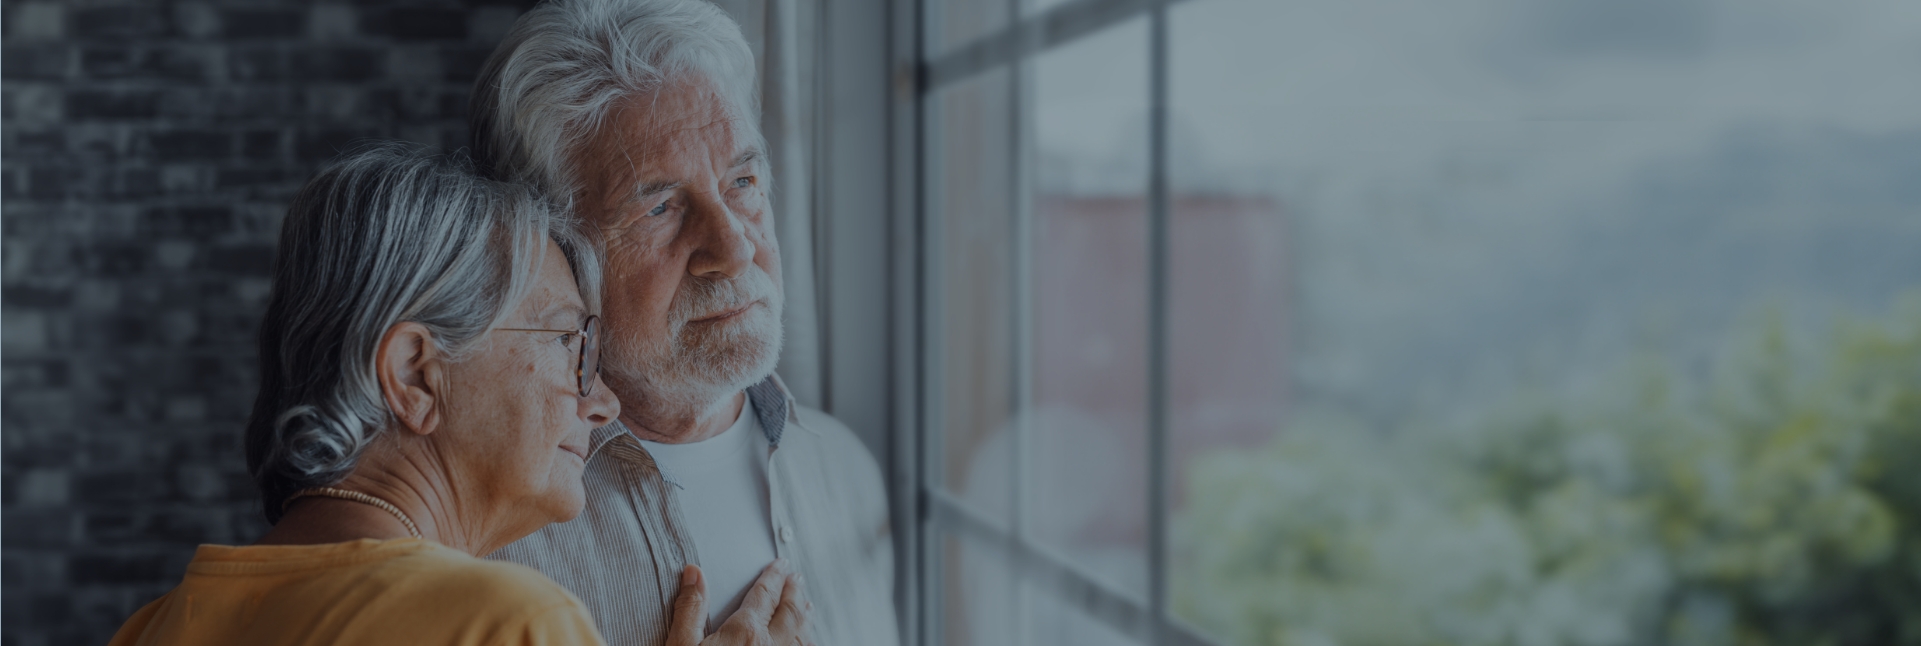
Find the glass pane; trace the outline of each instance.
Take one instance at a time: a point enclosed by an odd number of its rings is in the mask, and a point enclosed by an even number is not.
[[[1022,625],[1023,634],[1015,636],[1022,640],[1001,643],[1020,643],[1038,646],[1132,646],[1144,643],[1102,619],[1095,617],[1080,605],[1078,600],[1063,596],[1056,590],[1036,582],[1025,581],[1021,584],[1023,597],[1026,602]]]
[[[1021,10],[1024,19],[1043,14],[1058,7],[1076,2],[1078,0],[1022,0]]]
[[[931,58],[1008,29],[1011,25],[1009,18],[1020,0],[928,0],[924,21],[925,52]]]
[[[988,547],[944,531],[939,538],[942,576],[938,579],[941,615],[938,641],[948,646],[993,646],[999,643],[992,640],[990,635],[981,634],[982,626],[975,618],[1005,618],[1013,615],[1015,598],[1005,592],[1010,589],[1003,557],[999,551],[985,551]]]
[[[1033,571],[1017,571],[1003,545],[950,534],[942,539],[950,556],[942,591],[947,617],[943,632],[944,643],[960,646],[1122,646],[1141,643],[1101,618],[1093,616],[1082,604],[1087,600],[1063,596],[1058,588],[1045,581],[1036,580]]]
[[[934,97],[931,116],[929,210],[936,248],[930,319],[937,346],[939,370],[928,376],[934,387],[942,453],[942,483],[1004,524],[1013,524],[1012,447],[1006,441],[990,444],[987,440],[1011,426],[1017,400],[1015,245],[1017,221],[1012,73],[1003,67],[943,90]]]
[[[1865,0],[1812,4],[1770,0],[1302,0],[1195,0],[1170,9],[1174,442],[1178,491],[1173,600],[1178,614],[1231,643],[1416,644],[1894,643],[1921,626],[1896,599],[1921,592],[1910,570],[1921,550],[1902,530],[1921,522],[1921,492],[1912,475],[1921,450],[1921,106],[1921,84],[1907,82],[1921,16],[1911,5]]]
[[[1025,424],[1023,522],[1026,534],[1111,585],[1146,598],[1147,300],[1146,120],[1148,96],[1145,18],[1138,18],[1039,56],[1030,66],[1029,229],[1030,375],[1029,402],[1018,421]]]

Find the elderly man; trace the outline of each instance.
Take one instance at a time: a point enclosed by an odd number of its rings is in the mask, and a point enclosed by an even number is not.
[[[593,432],[586,472],[587,507],[575,521],[550,526],[494,555],[540,569],[584,600],[610,645],[662,645],[683,564],[703,569],[711,627],[735,609],[760,570],[779,557],[792,564],[813,603],[807,620],[813,643],[838,646],[882,646],[899,642],[891,595],[892,554],[883,485],[875,460],[848,429],[820,411],[798,406],[772,372],[781,348],[781,264],[769,202],[765,141],[758,132],[754,60],[737,24],[703,0],[551,0],[524,15],[487,62],[473,92],[472,121],[476,157],[494,178],[533,185],[573,207],[601,232],[606,247],[602,375],[623,406],[618,421]]]

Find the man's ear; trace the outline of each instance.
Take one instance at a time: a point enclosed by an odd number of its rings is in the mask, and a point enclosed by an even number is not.
[[[426,435],[436,431],[440,399],[446,395],[443,391],[445,363],[428,328],[417,322],[402,322],[392,326],[383,337],[376,354],[376,373],[383,396],[394,416],[404,428],[416,434]]]

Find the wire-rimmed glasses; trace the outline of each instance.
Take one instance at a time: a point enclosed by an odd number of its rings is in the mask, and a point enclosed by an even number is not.
[[[582,339],[577,365],[578,392],[582,398],[591,395],[598,371],[598,316],[590,315],[585,319],[580,330],[508,328],[495,328],[499,331],[540,332],[577,335]]]

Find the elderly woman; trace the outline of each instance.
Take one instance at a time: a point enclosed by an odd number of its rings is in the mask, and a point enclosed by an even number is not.
[[[573,518],[583,507],[582,475],[590,431],[617,418],[620,405],[597,376],[598,261],[593,247],[562,217],[524,190],[475,178],[460,167],[410,149],[387,146],[356,153],[323,172],[298,194],[283,225],[272,293],[260,336],[261,384],[246,437],[246,453],[273,529],[252,546],[201,545],[179,587],[135,613],[115,637],[113,645],[208,644],[601,644],[593,622],[575,597],[530,567],[477,559],[548,524]],[[710,644],[766,639],[785,644],[803,631],[805,601],[783,564],[764,572],[751,601]],[[698,569],[682,573],[671,644],[701,644],[703,590]]]

